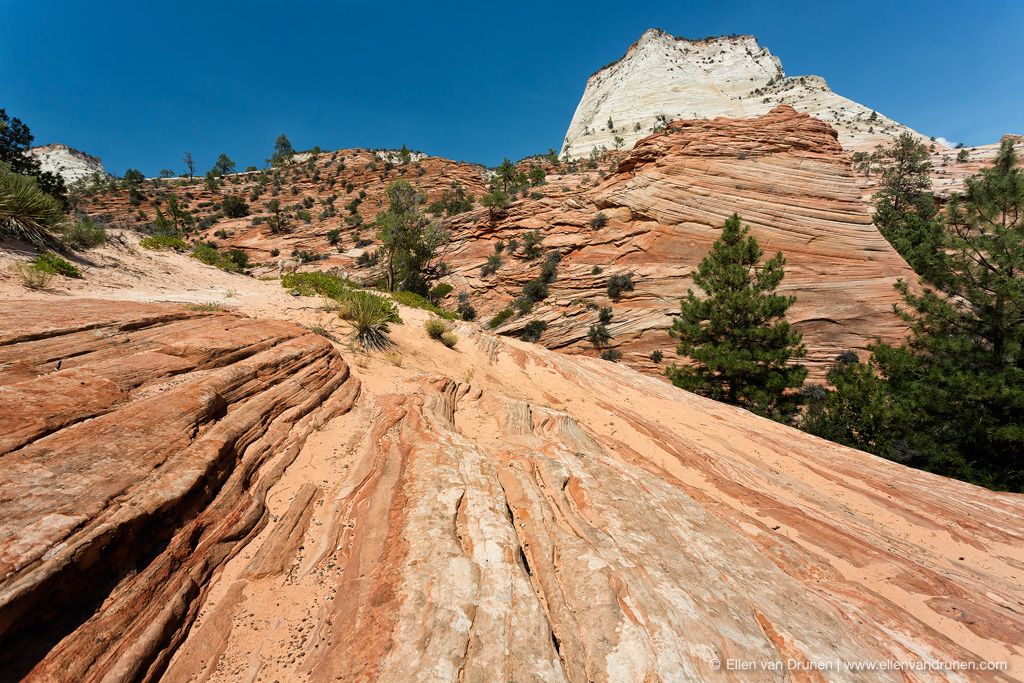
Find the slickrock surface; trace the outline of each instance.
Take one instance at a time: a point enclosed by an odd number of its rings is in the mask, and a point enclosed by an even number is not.
[[[63,144],[56,143],[30,148],[28,154],[39,159],[41,171],[54,173],[61,176],[69,186],[77,181],[94,177],[104,178],[109,177],[102,164],[101,159]]]
[[[5,667],[32,680],[303,681],[606,681],[781,680],[787,675],[762,668],[730,671],[729,660],[768,663],[975,661],[1008,662],[1006,672],[966,672],[959,680],[1011,680],[1024,678],[1024,500],[908,469],[689,394],[618,364],[557,353],[460,323],[454,350],[426,338],[424,312],[402,308],[404,324],[392,326],[393,349],[369,354],[339,345],[350,369],[325,341],[275,317],[315,327],[346,344],[349,329],[314,299],[288,296],[278,283],[225,274],[182,256],[170,256],[159,290],[114,283],[107,296],[195,299],[218,287],[233,293],[222,301],[256,318],[137,303],[82,301],[88,289],[22,294],[23,302],[2,302],[2,421],[5,454],[0,455],[0,526]],[[791,674],[791,680],[958,680],[956,675],[917,670],[852,672],[843,669]],[[82,286],[99,287],[109,275],[98,266]]]
[[[0,576],[0,679],[5,680],[133,680],[155,676],[184,637],[213,576],[264,523],[265,494],[295,457],[308,434],[332,416],[350,408],[360,385],[328,341],[291,323],[256,321],[231,315],[191,312],[178,307],[83,299],[47,306],[38,301],[0,302]]]
[[[657,29],[650,29],[618,60],[591,75],[563,141],[562,154],[575,158],[585,157],[593,150],[627,148],[671,120],[716,118],[720,116],[749,117],[762,114],[784,103],[837,127],[844,148],[871,150],[878,144],[886,144],[903,131],[920,134],[860,104],[832,92],[823,79],[817,76],[786,77],[779,59],[758,44],[753,36],[726,36],[692,40],[676,37]]]
[[[688,277],[716,239],[727,216],[738,211],[768,255],[781,250],[788,260],[782,292],[798,297],[788,317],[805,336],[812,376],[821,377],[827,364],[845,349],[862,350],[876,338],[898,340],[906,330],[891,306],[900,299],[893,286],[898,278],[914,279],[911,270],[874,227],[845,154],[830,126],[783,105],[764,116],[746,120],[679,121],[639,142],[613,173],[595,186],[586,186],[562,196],[550,189],[544,199],[512,205],[506,216],[489,225],[483,211],[454,218],[453,234],[463,239],[450,258],[458,267],[452,282],[474,294],[474,301],[485,319],[518,296],[523,282],[537,275],[541,262],[507,257],[495,277],[481,278],[478,271],[498,239],[520,238],[527,229],[539,229],[545,238],[544,249],[558,249],[563,255],[549,298],[529,314],[506,323],[500,330],[514,332],[536,317],[550,324],[540,341],[548,347],[598,354],[585,339],[590,325],[597,322],[596,305],[611,305],[614,314],[609,345],[623,352],[626,363],[658,373],[664,368],[649,361],[651,351],[660,350],[671,363],[676,345],[666,332],[691,281]],[[632,274],[636,289],[615,301],[608,298],[605,286],[609,275]],[[609,219],[603,228],[590,225],[600,211]],[[560,185],[559,178],[549,178],[549,186]]]

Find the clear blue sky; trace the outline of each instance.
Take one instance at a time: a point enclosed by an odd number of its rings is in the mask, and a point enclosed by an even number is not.
[[[191,150],[200,168],[207,169],[219,152],[226,152],[241,166],[263,164],[278,133],[285,132],[297,148],[410,147],[446,157],[492,164],[559,146],[587,79],[594,70],[617,58],[650,26],[691,38],[730,33],[751,33],[781,59],[788,75],[815,74],[825,77],[834,90],[927,134],[972,144],[994,142],[1003,132],[1024,132],[1024,57],[1021,50],[1024,2],[784,1],[750,2],[599,0],[583,3],[522,0],[507,2],[359,2],[167,0],[161,2],[0,0],[0,106],[29,123],[38,144],[60,141],[102,157],[107,170],[119,174],[131,166],[153,176],[163,167],[180,171],[183,151]]]

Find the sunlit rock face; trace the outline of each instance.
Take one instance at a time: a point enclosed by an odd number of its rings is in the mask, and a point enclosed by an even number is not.
[[[835,126],[844,149],[872,150],[878,144],[887,144],[901,132],[917,133],[871,109],[832,92],[820,76],[785,77],[781,61],[749,35],[716,37],[696,40],[675,37],[657,29],[650,29],[618,60],[591,75],[563,141],[562,154],[574,158],[586,157],[594,149],[629,149],[637,141],[672,120],[713,118],[719,116],[748,117],[762,114],[783,103]]]

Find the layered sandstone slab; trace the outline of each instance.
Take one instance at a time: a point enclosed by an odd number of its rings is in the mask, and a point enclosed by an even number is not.
[[[293,324],[257,321],[234,315],[189,311],[178,307],[78,299],[49,305],[41,301],[0,302],[0,567],[0,679],[13,680],[24,674],[36,680],[136,680],[159,672],[190,623],[213,575],[264,522],[264,498],[316,425],[349,408],[359,389],[343,360],[326,340]]]
[[[779,680],[788,665],[832,668],[792,679],[925,681],[957,678],[921,668],[892,671],[893,662],[1006,663],[1005,671],[969,671],[964,680],[1011,680],[1022,678],[1024,500],[905,468],[676,389],[619,364],[561,354],[459,324],[454,350],[426,338],[423,312],[404,309],[389,352],[355,356],[355,379],[326,341],[292,324],[127,302],[112,304],[63,296],[2,305],[0,394],[5,442],[0,461],[0,539],[3,678],[56,681],[616,681]],[[247,293],[267,315],[285,315],[343,338],[347,330],[314,300],[277,301],[277,283],[249,281]],[[866,676],[846,667],[890,666]]]
[[[545,250],[558,250],[563,256],[548,298],[530,313],[506,323],[499,329],[514,333],[534,318],[549,323],[540,342],[551,348],[597,353],[585,339],[590,325],[597,322],[596,306],[607,305],[613,308],[610,345],[624,353],[626,362],[658,373],[662,370],[648,358],[657,349],[671,362],[675,345],[667,331],[691,282],[690,274],[708,251],[728,216],[738,212],[768,255],[781,250],[788,260],[782,292],[798,298],[787,316],[804,336],[813,377],[822,377],[825,368],[843,350],[861,351],[876,338],[896,342],[906,329],[891,307],[900,300],[894,286],[898,279],[914,280],[912,271],[875,228],[859,186],[833,128],[809,116],[782,105],[760,118],[673,122],[665,131],[646,137],[596,186],[583,185],[563,194],[551,188],[542,200],[515,203],[505,215],[492,222],[482,211],[455,218],[453,232],[461,241],[451,258],[458,270],[453,280],[472,293],[484,317],[493,314],[519,295],[522,284],[538,274],[541,262],[508,256],[494,277],[480,277],[479,269],[499,239],[521,239],[526,229],[540,230]],[[612,301],[604,289],[609,276],[631,274],[636,288]],[[600,211],[608,218],[604,226],[591,223]],[[549,185],[561,185],[560,179],[549,178]]]
[[[594,150],[628,149],[641,139],[671,120],[758,116],[783,103],[837,127],[844,148],[871,150],[878,144],[887,144],[903,131],[920,134],[860,104],[832,92],[823,79],[817,76],[785,77],[781,62],[750,35],[725,36],[693,40],[676,37],[651,28],[618,60],[599,70],[590,77],[563,141],[562,154],[575,159],[587,156]]]
[[[420,312],[402,311],[409,324],[394,330],[402,366],[378,356],[361,363],[364,388],[358,407],[314,434],[272,495],[275,520],[218,574],[195,624],[163,676],[166,680],[451,681],[618,681],[781,680],[772,663],[836,667],[819,675],[794,673],[793,680],[928,681],[956,677],[922,671],[851,672],[844,667],[899,662],[1006,662],[1010,670],[969,674],[973,680],[1009,680],[1022,674],[1024,499],[916,472],[695,396],[616,364],[558,354],[461,325],[459,346],[451,350],[425,338]]]

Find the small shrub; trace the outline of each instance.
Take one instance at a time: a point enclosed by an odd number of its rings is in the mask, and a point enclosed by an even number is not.
[[[650,360],[655,363],[660,364],[663,359],[663,355],[662,351],[658,350],[653,350],[650,355]]]
[[[539,257],[540,253],[539,248],[543,238],[538,230],[531,230],[524,234],[523,242],[524,254],[528,259],[533,259]]]
[[[611,307],[601,307],[599,310],[599,322],[606,324],[612,321],[613,316],[613,312]]]
[[[607,225],[608,219],[606,215],[602,212],[598,212],[590,222],[590,227],[593,229],[599,229],[604,227]]]
[[[424,328],[431,339],[440,340],[443,335],[450,330],[450,325],[443,320],[436,318],[430,318],[425,321]]]
[[[458,296],[457,313],[462,320],[467,321],[475,320],[476,316],[475,308],[469,303],[469,295],[462,291]]]
[[[59,275],[71,278],[80,278],[81,274],[78,268],[63,258],[51,252],[45,252],[31,260],[31,267],[36,270],[42,272]]]
[[[352,285],[350,281],[322,272],[299,273],[285,274],[281,279],[282,286],[286,288],[291,289],[304,296],[322,295],[337,300],[343,299],[351,289]]]
[[[597,275],[602,274],[603,270],[600,266],[596,265],[594,265],[591,270],[591,275]]]
[[[542,320],[533,320],[526,324],[521,335],[521,340],[529,342],[537,342],[541,337],[548,326],[547,322]]]
[[[357,290],[352,290],[347,292],[341,302],[339,316],[350,322],[355,327],[355,337],[365,348],[380,349],[390,346],[392,342],[388,336],[390,323],[402,323],[395,306],[392,302],[380,296]]]
[[[610,340],[611,336],[606,327],[602,322],[591,326],[588,332],[587,339],[595,348],[599,348],[605,345]]]
[[[482,277],[486,277],[495,274],[502,263],[502,260],[499,254],[496,253],[488,256],[486,263],[481,268],[480,273]]]
[[[269,253],[271,257],[278,257],[280,254],[280,250],[277,248],[272,248]]]
[[[184,252],[190,249],[189,244],[177,236],[161,235],[146,236],[140,240],[140,247],[151,250],[172,250]]]
[[[523,297],[531,302],[536,302],[544,300],[548,295],[548,289],[547,284],[542,280],[536,279],[527,282],[523,287]]]
[[[206,303],[188,303],[184,304],[184,309],[197,312],[216,312],[223,311],[224,307],[220,304],[215,302],[208,302]]]
[[[494,329],[500,326],[508,320],[513,315],[514,311],[510,306],[500,311],[494,316],[490,320],[488,323],[488,328]]]
[[[454,289],[454,288],[450,283],[439,283],[429,291],[430,299],[435,302],[447,297]]]
[[[249,206],[241,197],[233,195],[226,195],[223,201],[221,209],[224,215],[229,218],[239,218],[249,215],[250,211]]]
[[[458,341],[458,337],[452,331],[448,331],[441,335],[440,340],[447,348],[454,348]]]
[[[601,359],[608,361],[614,362],[618,362],[622,357],[622,353],[616,349],[608,349],[601,354]]]
[[[12,272],[19,280],[22,285],[27,288],[37,290],[47,289],[50,285],[54,277],[54,273],[37,269],[30,263],[18,261],[11,265]]]
[[[64,234],[65,241],[72,247],[76,249],[87,249],[95,247],[105,243],[107,237],[105,228],[87,217],[83,216],[67,228]]]
[[[624,292],[629,292],[634,290],[634,284],[632,278],[632,274],[627,274],[623,275],[613,275],[608,278],[607,285],[607,292],[609,296],[614,299],[619,297]]]
[[[555,278],[557,267],[561,259],[561,254],[556,251],[552,251],[548,255],[541,269],[539,279],[546,283],[552,282]]]

